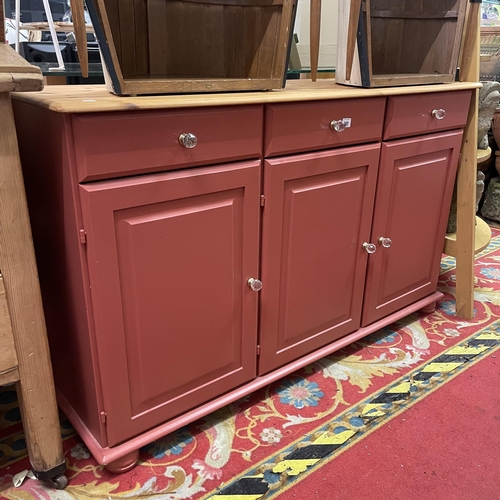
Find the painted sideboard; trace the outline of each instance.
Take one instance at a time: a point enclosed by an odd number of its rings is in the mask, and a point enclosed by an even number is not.
[[[283,92],[116,98],[100,87],[52,87],[36,95],[14,95],[14,107],[51,348],[59,403],[97,460],[116,473],[134,467],[140,447],[419,309],[430,311],[441,295],[436,288],[448,214],[471,94],[478,84],[453,84],[385,89],[352,89],[326,80],[318,82],[292,81]]]

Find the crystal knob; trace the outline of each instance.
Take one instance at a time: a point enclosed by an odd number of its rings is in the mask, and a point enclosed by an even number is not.
[[[380,237],[378,241],[384,248],[390,248],[392,244],[392,240],[390,238],[384,237]]]
[[[346,122],[343,120],[332,120],[330,124],[330,128],[338,132],[341,132],[345,130],[347,126]]]
[[[247,284],[251,290],[257,292],[261,290],[263,285],[261,281],[257,279],[251,278],[247,281]]]
[[[446,116],[446,111],[443,109],[434,109],[432,112],[432,116],[437,119],[440,120],[444,119]]]
[[[184,133],[179,136],[179,143],[185,147],[190,149],[195,147],[197,144],[197,138],[194,134],[190,133]]]
[[[372,254],[376,252],[377,248],[376,247],[374,244],[365,242],[364,244],[363,242],[363,248],[368,254]]]

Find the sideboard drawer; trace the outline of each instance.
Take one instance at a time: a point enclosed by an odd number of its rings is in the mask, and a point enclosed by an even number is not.
[[[409,136],[462,127],[466,124],[471,96],[471,90],[451,92],[441,92],[429,94],[420,94],[393,96],[388,98],[384,135],[384,140]]]
[[[385,106],[385,97],[376,98],[349,99],[268,105],[266,109],[265,144],[265,156],[273,156],[295,152],[316,150],[357,143],[358,144],[381,140]],[[340,121],[350,119],[350,124],[342,131],[338,131],[333,128],[332,121]]]
[[[259,157],[262,149],[262,137],[263,107],[259,105],[253,106],[236,106],[207,109],[203,108],[181,110],[140,112],[96,113],[73,115],[72,120],[78,178],[79,182],[120,177],[158,171],[163,171],[235,160]],[[191,149],[179,143],[180,135],[189,133],[197,137],[197,145]]]

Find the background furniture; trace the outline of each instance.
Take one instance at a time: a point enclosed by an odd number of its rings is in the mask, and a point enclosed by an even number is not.
[[[26,62],[4,43],[4,30],[3,1],[0,2],[0,210],[0,385],[16,383],[16,386],[29,456],[33,471],[38,478],[49,481],[55,487],[61,489],[67,485],[67,479],[63,474],[66,468],[63,451],[43,310],[21,168],[10,95],[12,91],[22,92],[40,90],[43,86],[40,70]]]
[[[491,229],[487,223],[483,219],[478,216],[475,216],[474,245],[474,254],[479,253],[487,247],[491,239]],[[448,255],[456,257],[458,253],[456,233],[447,233],[446,235],[444,248],[443,252]],[[486,150],[479,149],[478,148],[476,158],[478,169],[480,164],[488,160],[491,156],[491,147]]]
[[[454,81],[456,72],[467,4],[467,0],[437,0],[430,2],[420,2],[400,0],[339,0],[339,8],[337,82],[355,86],[374,87],[450,82]]]
[[[193,2],[140,0],[118,4],[109,0],[88,0],[86,4],[99,42],[105,70],[107,74],[106,82],[110,91],[119,95],[128,95],[278,89],[284,87],[296,8],[296,0],[277,0],[270,3],[265,0],[241,0],[235,3],[206,0]],[[83,0],[73,0],[75,4]]]
[[[50,87],[38,95],[16,94],[15,110],[50,335],[59,403],[98,461],[117,472],[134,466],[139,447],[421,308],[430,309],[439,297],[436,286],[456,166],[471,95],[478,83],[358,90],[323,80],[313,83],[298,79],[279,92],[117,98],[101,87]]]

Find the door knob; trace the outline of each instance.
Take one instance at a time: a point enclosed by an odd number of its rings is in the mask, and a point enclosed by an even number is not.
[[[343,120],[332,120],[330,124],[330,128],[335,131],[340,132],[344,131],[346,128],[346,122],[345,124]]]
[[[363,248],[368,254],[372,254],[376,252],[377,248],[374,244],[366,242],[364,243],[363,244]]]
[[[251,278],[247,281],[247,284],[251,290],[257,292],[261,290],[263,285],[261,281],[257,279]]]
[[[340,120],[332,120],[330,123],[330,128],[335,131],[338,132],[343,132],[346,128],[350,128],[351,126],[351,122],[352,122],[351,118],[344,118]]]
[[[446,111],[443,109],[434,109],[432,112],[432,116],[437,119],[440,120],[444,119],[446,116]]]
[[[190,133],[184,133],[179,136],[179,143],[185,147],[189,149],[194,148],[197,144],[197,138],[194,134]]]
[[[384,237],[380,237],[378,241],[384,248],[390,248],[392,244],[392,240],[390,238]]]

